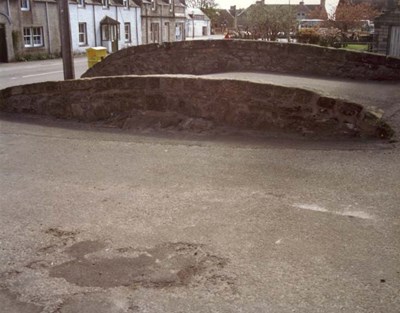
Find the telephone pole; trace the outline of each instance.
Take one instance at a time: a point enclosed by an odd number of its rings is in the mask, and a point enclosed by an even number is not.
[[[71,35],[70,24],[69,11],[68,0],[58,0],[58,5],[60,26],[61,48],[61,52],[63,61],[64,79],[75,79],[74,66],[72,52]]]

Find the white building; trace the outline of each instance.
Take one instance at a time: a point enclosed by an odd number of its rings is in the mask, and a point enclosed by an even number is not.
[[[109,53],[114,52],[120,49],[141,44],[142,33],[141,30],[141,8],[132,0],[69,0],[69,6],[72,41],[72,48],[75,53],[79,53],[86,52],[86,48],[100,46],[106,47]]]
[[[211,31],[211,21],[200,9],[196,8],[187,8],[186,13],[186,38],[188,39],[198,37],[209,36]]]

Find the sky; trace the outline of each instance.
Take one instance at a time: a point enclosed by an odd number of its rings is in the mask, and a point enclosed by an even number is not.
[[[216,0],[219,6],[219,8],[225,9],[229,9],[231,5],[236,5],[237,8],[246,8],[255,3],[257,1],[255,0]],[[288,4],[289,2],[290,1],[291,4],[297,4],[302,0],[269,0],[265,0],[266,3],[275,4]],[[328,12],[332,11],[332,8],[335,8],[339,0],[326,0],[326,8]],[[319,4],[321,0],[304,0],[305,4]]]

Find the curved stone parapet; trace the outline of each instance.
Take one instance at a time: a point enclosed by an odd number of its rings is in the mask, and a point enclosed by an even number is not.
[[[0,91],[0,109],[6,112],[22,112],[46,115],[83,121],[108,121],[112,124],[126,128],[149,127],[203,129],[224,126],[250,130],[269,131],[280,130],[320,136],[348,136],[390,138],[393,134],[392,128],[383,121],[379,112],[366,109],[362,105],[320,95],[314,92],[297,88],[284,87],[275,85],[233,80],[220,80],[201,78],[193,76],[118,76],[33,84],[8,88]]]
[[[144,45],[123,49],[110,55],[81,76],[84,77],[155,74],[188,74],[197,75],[226,72],[265,72],[347,78],[369,80],[400,80],[400,59],[376,54],[301,44],[245,40],[209,40],[207,41],[191,41]]]

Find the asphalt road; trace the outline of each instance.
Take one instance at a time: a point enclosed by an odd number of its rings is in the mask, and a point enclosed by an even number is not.
[[[35,117],[1,114],[0,120],[0,309],[8,313],[57,313],[210,312],[307,312],[396,313],[400,311],[400,169],[398,145],[373,142],[321,142],[293,137],[211,136],[174,132],[165,133],[124,131],[98,128],[93,125]],[[280,75],[245,73],[210,74],[209,78],[245,79],[311,89],[329,95],[383,108],[388,119],[398,128],[399,122],[399,83],[360,82]],[[0,65],[0,87],[62,78],[61,60]],[[78,76],[86,70],[86,58],[75,59]]]
[[[400,311],[400,175],[399,148],[394,145],[325,143],[294,139],[285,141],[265,137],[254,141],[247,137],[204,137],[181,133],[158,134],[99,129],[91,125],[33,117],[2,115],[0,136],[0,306],[4,312],[86,313],[143,312],[303,312],[396,313]]]
[[[48,81],[64,80],[62,60],[60,59],[55,59],[53,60],[49,60],[13,63],[0,63],[0,89],[6,88],[12,86]],[[87,70],[87,61],[86,57],[78,57],[74,59],[75,77],[78,78]]]

